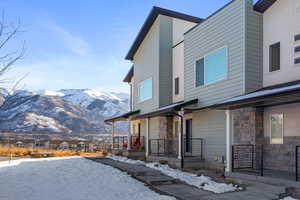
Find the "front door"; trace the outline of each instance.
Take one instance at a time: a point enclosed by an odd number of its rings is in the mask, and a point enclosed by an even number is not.
[[[192,119],[188,119],[190,120],[186,120],[186,127],[185,142],[185,151],[187,152],[191,152],[192,150],[191,140],[192,136]]]

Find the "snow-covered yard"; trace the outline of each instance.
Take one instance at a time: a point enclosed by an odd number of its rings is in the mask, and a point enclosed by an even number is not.
[[[174,200],[174,198],[157,194],[149,189],[141,183],[122,172],[116,169],[79,157],[70,157],[67,158],[33,159],[17,160],[8,165],[8,162],[0,162],[0,200],[60,200],[135,200]]]
[[[147,166],[147,167],[155,169],[162,172],[163,173],[174,178],[181,180],[189,184],[197,187],[204,190],[210,191],[217,194],[242,190],[243,188],[240,187],[232,184],[218,183],[214,181],[209,177],[203,175],[199,176],[196,175],[191,173],[180,171],[181,170],[171,168],[167,165],[162,165],[158,163],[146,163],[142,161],[136,160],[132,160],[125,157],[117,156],[106,156],[109,158],[115,160],[132,164],[142,164]]]

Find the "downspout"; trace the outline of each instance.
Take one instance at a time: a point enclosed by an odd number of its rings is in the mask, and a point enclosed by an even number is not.
[[[183,115],[178,114],[174,109],[172,112],[172,113],[180,118],[181,123],[179,124],[181,124],[180,127],[181,141],[180,145],[181,153],[181,169],[185,168],[184,167],[184,155],[183,151],[184,153],[183,144],[184,139],[183,136],[183,120],[184,122],[183,117]]]

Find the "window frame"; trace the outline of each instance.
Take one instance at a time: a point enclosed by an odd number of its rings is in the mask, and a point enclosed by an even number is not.
[[[283,138],[284,140],[284,114],[282,113],[274,113],[270,114],[270,144],[279,144],[279,145],[284,143]],[[272,142],[272,116],[275,116],[273,115],[278,115],[282,116],[282,126],[281,130],[282,128],[281,133],[282,133],[281,136],[282,142],[280,143],[276,143]]]
[[[178,96],[180,93],[180,89],[179,86],[180,88],[179,84],[180,85],[179,81],[180,81],[178,76],[174,78],[174,96]],[[177,82],[175,81],[178,80]]]
[[[294,53],[300,53],[300,46],[296,46],[294,49]]]
[[[208,52],[205,55],[197,57],[195,60],[194,65],[194,88],[199,88],[204,87],[215,84],[221,81],[227,80],[228,79],[229,65],[229,56],[228,51],[229,53],[228,46],[229,45],[225,45],[221,47]],[[204,74],[204,78],[203,82],[205,82],[205,57],[206,57],[211,54],[220,50],[224,48],[226,51],[226,60],[227,58],[226,67],[226,72],[225,77],[214,81],[214,82],[207,83],[203,83],[203,85],[199,85],[197,86],[196,78],[196,74],[197,62],[198,61],[202,59],[204,60],[204,68],[203,70]]]
[[[138,101],[136,102],[140,103],[151,100],[153,97],[153,79],[154,78],[150,77],[148,78],[147,78],[143,80],[138,83],[138,89],[137,93],[138,93],[137,99]],[[140,87],[143,82],[148,81],[146,80],[151,80],[151,98],[146,99],[142,100],[140,100]]]
[[[300,41],[300,34],[296,34],[294,37],[294,40],[295,42]]]
[[[276,42],[270,45],[269,46],[269,68],[268,72],[271,73],[277,72],[281,70],[281,42],[279,41],[280,42]],[[271,49],[273,47],[277,45],[279,45],[279,69],[275,70],[272,70],[271,72],[271,67],[274,67],[272,66],[273,62],[273,57],[270,56],[273,56]]]

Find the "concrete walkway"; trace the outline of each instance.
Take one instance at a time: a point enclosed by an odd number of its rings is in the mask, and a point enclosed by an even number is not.
[[[120,170],[126,172],[134,178],[144,183],[153,190],[159,193],[175,197],[180,200],[242,200],[274,200],[278,199],[278,195],[285,192],[285,188],[283,187],[274,186],[258,183],[249,184],[245,191],[233,192],[221,194],[215,194],[211,192],[202,190],[193,186],[187,184],[177,179],[165,175],[158,171],[139,164],[131,164],[117,161],[106,158],[101,158],[86,158],[106,165],[111,166]]]

